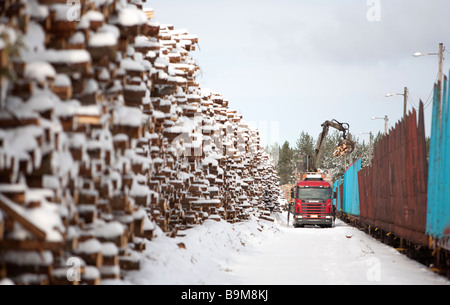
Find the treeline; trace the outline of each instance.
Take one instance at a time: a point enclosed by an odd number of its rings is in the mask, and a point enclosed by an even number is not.
[[[297,164],[302,160],[304,155],[314,157],[317,138],[304,131],[302,131],[293,148],[287,140],[280,146],[277,142],[270,146],[266,146],[265,150],[272,156],[276,165],[281,185],[295,182],[295,175]],[[316,167],[323,170],[331,170],[334,178],[336,178],[344,174],[346,167],[361,157],[363,167],[369,165],[371,156],[370,141],[362,140],[349,133],[348,139],[356,142],[355,150],[347,156],[338,158],[333,156],[333,152],[342,139],[340,131],[330,132],[324,144],[322,156]],[[373,139],[372,147],[384,134],[378,133]]]

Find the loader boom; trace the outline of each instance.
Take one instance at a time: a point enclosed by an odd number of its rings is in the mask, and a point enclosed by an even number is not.
[[[350,153],[354,150],[355,146],[355,142],[348,140],[347,136],[349,128],[349,123],[341,123],[336,120],[328,121],[328,120],[321,124],[323,128],[322,132],[319,135],[315,150],[315,155],[313,160],[312,169],[313,172],[317,172],[317,164],[319,163],[323,149],[324,144],[330,127],[332,127],[342,132],[342,137],[343,139],[336,148],[333,154],[336,157],[342,156]]]

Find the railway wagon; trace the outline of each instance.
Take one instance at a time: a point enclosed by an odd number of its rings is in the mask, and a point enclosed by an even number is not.
[[[342,213],[352,219],[356,219],[364,225],[380,229],[390,235],[394,234],[401,242],[412,242],[416,245],[428,246],[428,238],[425,233],[426,225],[427,190],[427,163],[425,151],[425,139],[423,109],[423,103],[420,103],[418,118],[415,109],[399,122],[395,126],[389,133],[378,141],[374,148],[374,156],[370,166],[361,168],[361,159],[350,166],[345,173],[343,185]]]
[[[424,263],[436,265],[439,272],[449,275],[450,255],[450,208],[447,200],[450,190],[448,180],[450,172],[449,161],[439,156],[450,156],[450,144],[446,142],[450,133],[448,97],[446,92],[446,100],[443,104],[442,113],[438,110],[439,102],[434,101],[432,133],[430,147],[429,167],[428,167],[424,126],[424,104],[420,103],[418,115],[415,108],[382,138],[374,146],[374,156],[370,166],[361,168],[359,159],[347,169],[343,178],[334,182],[333,187],[337,195],[335,201],[338,216],[362,228],[367,229],[369,233]]]
[[[435,85],[432,115],[432,130],[430,139],[429,176],[428,185],[426,233],[430,238],[430,245],[437,249],[441,248],[450,251],[450,206],[449,204],[450,190],[450,97],[448,93],[449,81],[445,80],[442,105],[439,103],[438,94],[439,87]],[[450,256],[448,254],[446,260],[450,260]]]

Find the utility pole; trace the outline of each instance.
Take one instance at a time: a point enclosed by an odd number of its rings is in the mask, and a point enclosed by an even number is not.
[[[445,49],[443,43],[439,43],[439,52],[437,53],[429,53],[417,52],[412,55],[415,57],[425,56],[432,55],[438,55],[439,59],[439,70],[438,74],[439,94],[439,102],[440,106],[439,109],[440,113],[442,113],[443,93],[443,72],[442,74],[443,66],[443,53]]]
[[[374,117],[370,118],[373,120],[378,119],[384,119],[384,135],[387,135],[388,123],[388,117],[386,114],[384,118],[378,117]]]
[[[384,96],[387,97],[389,97],[401,95],[404,97],[404,105],[403,114],[403,118],[406,119],[407,109],[407,102],[408,88],[406,87],[404,87],[404,92],[402,93],[388,93]]]
[[[404,105],[403,118],[406,119],[407,105],[407,100],[408,88],[406,87],[404,87]]]
[[[442,113],[443,97],[443,71],[442,73],[443,67],[443,54],[444,48],[443,43],[439,43],[439,72],[438,76],[439,86],[439,97],[440,109],[440,113]]]

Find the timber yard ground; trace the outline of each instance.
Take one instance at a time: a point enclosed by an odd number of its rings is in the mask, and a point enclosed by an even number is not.
[[[449,285],[450,281],[432,272],[425,266],[408,258],[391,247],[381,243],[357,229],[337,219],[335,228],[320,228],[316,227],[296,228],[286,226],[286,215],[282,213],[274,213],[275,223],[254,218],[247,222],[231,224],[224,221],[217,222],[208,220],[204,225],[188,230],[186,237],[168,238],[162,236],[149,243],[145,254],[147,258],[144,262],[140,271],[130,273],[123,282],[132,284],[221,285],[225,284],[238,285],[301,285],[305,284],[330,285]]]

